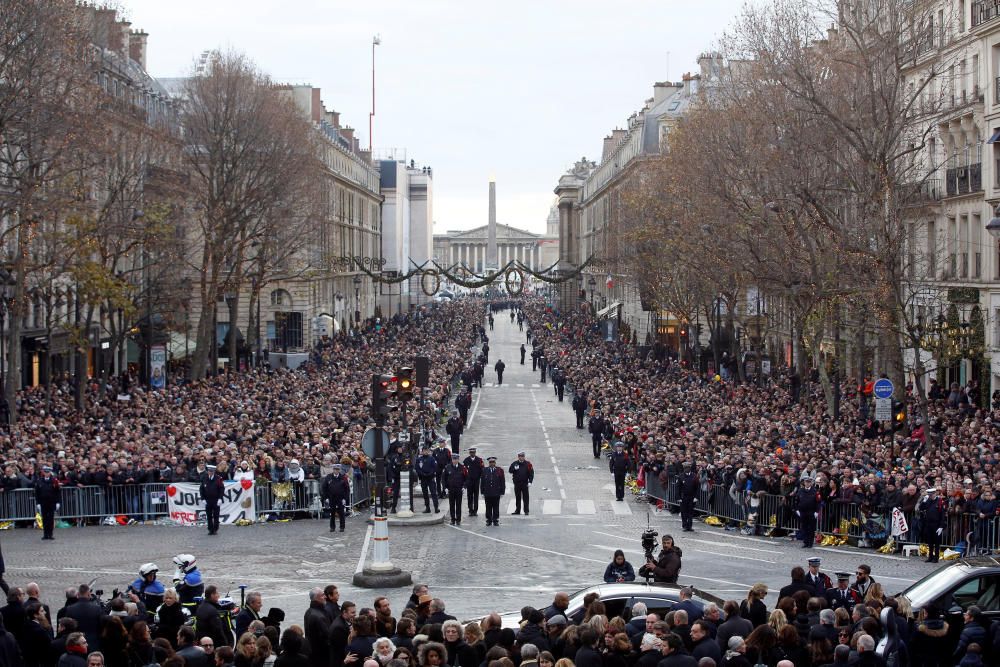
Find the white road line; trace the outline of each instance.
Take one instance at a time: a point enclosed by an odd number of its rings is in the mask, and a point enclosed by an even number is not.
[[[464,532],[479,538],[484,539],[511,546],[543,553],[589,562],[605,564],[608,559],[594,559],[574,554],[565,553],[533,546],[516,543],[487,535],[483,535],[457,526],[448,526],[450,528]],[[732,585],[741,585],[735,583]]]
[[[585,499],[577,501],[577,513],[582,515],[586,514],[591,515],[596,514],[596,503],[592,500]],[[622,539],[618,536],[612,536],[620,539]]]
[[[368,526],[366,532],[359,560],[356,568],[355,573],[360,573],[363,569],[370,543],[370,539],[372,534],[372,526]]]
[[[532,388],[539,388],[540,386],[540,385],[536,383],[531,385]]]
[[[615,515],[623,516],[628,515],[634,514],[628,504],[623,501],[620,502],[616,501],[611,502],[612,510]]]
[[[477,397],[474,405],[469,415],[469,421],[465,428],[471,428],[475,415],[477,411],[480,400],[482,396],[483,391],[477,392]]]
[[[560,514],[562,508],[562,504],[561,500],[553,499],[544,499],[542,502],[542,514],[547,515]]]
[[[522,383],[518,383],[516,386],[520,388],[523,388],[525,385]]]

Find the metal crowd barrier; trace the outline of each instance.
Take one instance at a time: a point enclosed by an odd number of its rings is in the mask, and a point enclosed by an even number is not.
[[[734,501],[727,488],[717,485],[709,488],[700,488],[694,513],[704,516],[714,516],[729,523],[745,525],[751,515],[755,518],[753,531],[763,535],[778,536],[795,535],[800,526],[790,499],[782,496],[762,493],[752,495],[741,492]],[[826,534],[836,533],[857,540],[883,540],[891,534],[891,515],[887,513],[865,516],[859,504],[834,500],[823,507],[817,525],[817,531]],[[970,553],[992,553],[1000,549],[1000,516],[981,519],[975,514],[948,514],[942,541],[943,546],[954,547],[960,543],[965,544]],[[645,491],[648,498],[675,512],[680,509],[680,489],[678,484],[671,483],[663,484],[658,477],[646,476]],[[908,526],[907,533],[896,539],[897,543],[921,543],[919,517],[910,512],[905,514]],[[875,530],[869,533],[866,524]]]
[[[151,483],[128,485],[61,487],[59,519],[80,525],[101,520],[110,516],[122,516],[141,521],[148,521],[168,516],[167,483]],[[255,501],[257,514],[309,513],[318,517],[323,508],[320,494],[321,480],[310,480],[285,486],[264,480],[255,484]],[[35,520],[36,506],[34,488],[21,488],[0,493],[0,522],[31,522]],[[351,494],[350,505],[354,510],[370,504],[373,485],[371,475],[367,474],[360,477],[350,477]]]

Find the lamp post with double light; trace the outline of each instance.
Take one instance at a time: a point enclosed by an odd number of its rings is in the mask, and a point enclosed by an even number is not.
[[[360,325],[361,318],[360,303],[360,290],[362,283],[360,275],[356,274],[352,280],[355,290],[355,298],[356,296],[355,305],[356,305],[355,312],[355,323],[356,327]]]

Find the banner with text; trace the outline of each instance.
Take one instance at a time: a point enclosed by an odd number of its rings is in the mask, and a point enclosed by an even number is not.
[[[194,525],[205,520],[205,503],[201,498],[199,491],[200,484],[194,483],[175,483],[167,486],[168,507],[170,519],[179,525]],[[251,480],[225,481],[223,497],[220,502],[220,516],[219,520],[221,524],[233,524],[241,520],[256,521],[254,484]]]

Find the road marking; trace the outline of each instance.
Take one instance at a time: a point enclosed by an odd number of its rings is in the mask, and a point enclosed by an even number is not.
[[[370,539],[372,534],[372,526],[367,526],[366,532],[359,560],[356,568],[355,573],[360,573],[363,569],[370,543]]]
[[[474,405],[470,413],[469,417],[469,421],[466,427],[471,428],[473,420],[475,416],[478,409],[479,403],[482,396],[483,391],[477,392],[477,397]]]
[[[565,525],[572,526],[584,526],[587,524],[579,523],[569,523]]]
[[[540,385],[536,383],[531,385],[532,388],[539,388],[540,386]]]
[[[493,383],[485,382],[484,382],[482,386],[485,388],[486,387],[493,387],[494,385]]]
[[[456,526],[448,526],[449,528],[460,531],[479,538],[484,539],[511,546],[543,553],[589,562],[605,564],[607,559],[595,559],[573,554],[565,553],[533,546],[518,543],[487,535],[483,535],[467,529]],[[741,584],[732,584],[736,586]]]
[[[546,499],[542,501],[542,511],[543,515],[559,514],[561,511],[561,506],[562,504],[561,500],[553,499]]]
[[[613,514],[622,516],[629,515],[634,514],[628,504],[623,501],[619,502],[618,501],[614,501],[611,503]]]
[[[520,388],[523,388],[525,386],[524,383],[518,383],[516,386]]]
[[[577,501],[577,513],[582,515],[587,514],[591,515],[596,514],[596,503],[592,500],[585,499]]]

